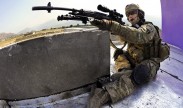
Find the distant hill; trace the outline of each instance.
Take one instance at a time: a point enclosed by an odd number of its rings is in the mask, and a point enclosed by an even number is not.
[[[76,24],[83,25],[80,21],[70,21],[72,20],[68,21],[58,21],[54,19],[53,19],[51,20],[50,20],[44,23],[37,26],[35,26],[31,28],[26,28],[18,32],[18,34],[24,34],[28,32],[37,31],[44,29],[54,28],[67,26],[74,25],[78,25]]]
[[[16,35],[17,34],[11,33],[0,33],[0,40],[8,38]]]

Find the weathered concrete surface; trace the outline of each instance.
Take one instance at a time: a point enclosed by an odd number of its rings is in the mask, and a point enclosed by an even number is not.
[[[183,67],[179,65],[177,66],[178,63],[182,63],[181,57],[183,57],[183,52],[172,47],[171,48],[171,53],[170,57],[173,57],[166,60],[161,63],[161,68],[158,72],[156,79],[151,82],[148,84],[138,88],[134,93],[118,102],[114,104],[109,105],[109,104],[104,105],[102,108],[182,108],[183,106],[183,95],[182,91],[183,87],[183,83],[181,77],[182,73],[178,72],[183,70]],[[44,108],[86,108],[89,100],[89,93],[85,93],[77,96],[66,99],[60,99],[60,95],[62,94],[57,94],[57,95],[39,98],[36,98],[31,100],[13,101],[9,101],[8,104],[13,108],[35,108],[39,107]],[[114,66],[114,62],[112,56],[111,57],[111,73],[115,73],[113,66]],[[170,74],[165,73],[165,67],[167,68],[171,67],[173,69],[171,70],[166,71],[170,73]],[[111,56],[114,52],[114,50],[112,47],[111,50]],[[171,75],[175,75],[179,77],[179,81],[176,77],[174,77]],[[170,66],[169,62],[173,63]],[[174,60],[179,59],[176,61]],[[2,106],[4,105],[3,103]]]
[[[38,97],[42,96],[46,96],[57,93],[80,87],[84,85],[92,83],[96,81],[96,78],[106,75],[110,75],[110,59],[109,34],[108,32],[98,31],[80,31],[72,33],[68,33],[60,34],[49,37],[44,37],[31,40],[20,43],[4,48],[0,50],[0,99],[8,99],[12,100],[17,99],[25,99]]]

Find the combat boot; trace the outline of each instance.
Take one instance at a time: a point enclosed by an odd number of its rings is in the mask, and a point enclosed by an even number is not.
[[[106,103],[110,101],[111,101],[109,93],[105,90],[101,88],[96,88],[92,94],[91,95],[90,100],[89,98],[88,108],[99,108]]]

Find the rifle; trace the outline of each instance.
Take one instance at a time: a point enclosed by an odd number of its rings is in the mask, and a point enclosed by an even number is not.
[[[77,10],[79,9],[59,7],[55,7],[51,6],[51,2],[50,2],[46,5],[48,6],[38,6],[32,7],[33,12],[35,10],[47,10],[49,14],[50,12],[51,14],[51,10],[56,10],[71,11],[66,15],[62,15],[57,17],[58,22],[59,21],[66,20],[73,20],[82,21],[82,23],[86,24],[88,20],[89,21],[90,21],[89,18],[91,18],[91,17],[95,19],[101,20],[103,19],[112,20],[117,22],[121,24],[122,25],[126,24],[122,21],[123,15],[117,12],[116,11],[115,9],[113,10],[108,9],[108,8],[101,5],[98,5],[97,8],[99,10],[103,12],[104,13],[93,11],[88,11],[81,9]],[[116,49],[117,49],[117,48],[111,40],[110,38],[110,40],[111,46]],[[109,14],[104,14],[107,13]]]
[[[92,18],[100,20],[104,19],[111,20],[115,21],[123,25],[126,24],[122,21],[123,15],[117,12],[116,11],[115,9],[113,10],[108,9],[108,8],[101,5],[98,5],[98,10],[103,11],[101,12],[105,12],[104,13],[93,11],[88,11],[81,9],[68,8],[60,7],[55,7],[51,6],[51,2],[50,2],[46,5],[48,6],[38,6],[32,7],[33,12],[35,10],[47,10],[49,14],[50,12],[51,14],[51,10],[56,10],[71,11],[66,15],[62,15],[57,17],[58,22],[59,21],[66,20],[77,20],[82,21],[82,23],[86,24],[90,17],[91,18]],[[109,14],[105,14],[106,11]]]

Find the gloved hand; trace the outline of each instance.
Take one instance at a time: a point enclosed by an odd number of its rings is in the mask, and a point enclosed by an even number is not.
[[[100,30],[110,30],[110,25],[111,27],[110,23],[111,22],[107,20],[103,20],[93,19],[95,20],[90,20],[91,25],[98,27]]]
[[[117,59],[119,55],[123,54],[123,50],[118,48],[115,50],[113,57],[115,61]]]
[[[97,87],[102,88],[102,87],[110,82],[110,76],[106,76],[104,77],[98,78],[97,83]]]

